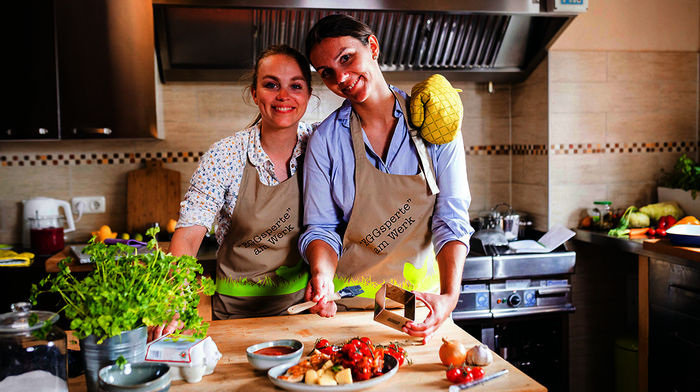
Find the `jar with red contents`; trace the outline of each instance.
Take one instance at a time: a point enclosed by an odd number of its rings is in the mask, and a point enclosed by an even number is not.
[[[64,249],[65,244],[64,239],[64,218],[59,216],[38,216],[33,218],[29,218],[30,236],[31,249],[38,255],[45,256],[50,256]]]

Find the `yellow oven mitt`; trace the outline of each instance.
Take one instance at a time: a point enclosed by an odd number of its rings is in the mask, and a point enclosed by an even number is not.
[[[34,258],[34,254],[29,252],[17,253],[11,250],[3,249],[0,252],[0,267],[20,267],[29,266],[33,262]]]
[[[462,91],[453,88],[447,79],[439,74],[435,74],[412,87],[410,102],[410,119],[413,126],[420,129],[422,137],[427,141],[434,144],[443,144],[451,142],[460,130],[463,114],[463,107],[458,92]]]

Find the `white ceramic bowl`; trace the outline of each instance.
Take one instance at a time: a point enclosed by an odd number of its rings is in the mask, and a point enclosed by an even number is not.
[[[100,388],[109,392],[164,392],[169,390],[171,380],[169,372],[170,368],[167,364],[159,363],[142,363],[127,363],[121,370],[117,364],[107,366],[100,369],[98,375]]]
[[[297,363],[302,355],[304,347],[302,342],[292,339],[281,339],[257,344],[250,346],[246,349],[247,359],[254,368],[260,370],[267,370],[273,367],[290,362]],[[267,355],[255,354],[255,351],[274,346],[284,346],[293,348],[295,350],[289,354],[279,355]]]
[[[666,232],[673,245],[679,246],[700,247],[700,225],[685,224],[681,225],[676,225],[668,229]]]

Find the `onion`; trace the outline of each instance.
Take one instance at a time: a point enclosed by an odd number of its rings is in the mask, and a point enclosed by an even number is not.
[[[464,363],[467,353],[466,347],[460,343],[456,341],[451,340],[447,340],[444,338],[442,338],[443,343],[439,350],[439,356],[442,363],[447,366],[451,365],[458,366],[462,365]]]

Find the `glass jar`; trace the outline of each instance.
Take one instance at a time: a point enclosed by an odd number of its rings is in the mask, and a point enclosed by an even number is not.
[[[59,216],[38,216],[33,218],[29,218],[30,236],[30,242],[33,251],[39,255],[44,256],[50,256],[64,249],[64,218]]]
[[[12,312],[0,314],[0,391],[7,391],[28,390],[27,386],[31,385],[31,390],[52,391],[68,391],[67,356],[67,342],[66,335],[55,323],[59,317],[56,313],[44,311],[32,311],[30,303],[24,302],[12,304]],[[47,332],[46,336],[38,337],[45,321],[49,321],[51,325]]]
[[[590,213],[593,218],[594,223],[594,227],[603,230],[611,230],[614,226],[614,218],[613,209],[610,201],[594,201],[593,207],[590,211]]]

